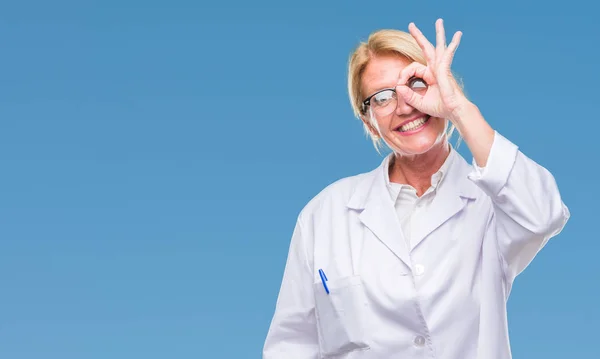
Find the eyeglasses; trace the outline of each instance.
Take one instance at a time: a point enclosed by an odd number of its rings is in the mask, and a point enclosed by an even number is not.
[[[395,88],[386,88],[376,92],[365,99],[362,104],[362,109],[363,115],[367,113],[367,108],[370,106],[374,114],[379,117],[387,116],[394,112],[397,107],[398,102],[397,100],[398,96],[396,92]],[[424,80],[414,77],[408,81],[408,86],[414,91],[421,94],[425,92],[428,87]]]

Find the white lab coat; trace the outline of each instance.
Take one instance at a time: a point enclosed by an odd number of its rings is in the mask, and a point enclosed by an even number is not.
[[[545,169],[524,155],[515,145],[496,132],[487,165],[481,175],[457,153],[437,192],[426,223],[408,248],[384,178],[385,161],[373,171],[339,180],[326,188],[307,204],[299,216],[292,237],[277,304],[264,346],[263,359],[309,359],[324,358],[347,359],[402,359],[425,358],[461,359],[511,359],[506,310],[506,303],[515,277],[522,272],[547,241],[561,231],[570,216],[569,211],[563,203],[553,176]],[[330,294],[326,293],[318,269],[324,270]]]

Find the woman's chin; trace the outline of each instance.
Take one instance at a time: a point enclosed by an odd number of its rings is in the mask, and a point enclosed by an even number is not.
[[[397,154],[404,155],[418,155],[426,153],[437,146],[435,145],[439,144],[443,134],[439,133],[430,132],[428,133],[416,134],[412,136],[409,136],[401,138],[396,138],[395,144],[392,148]]]
[[[394,151],[397,154],[404,156],[411,156],[424,154],[430,151],[434,146],[432,145],[430,146],[412,146],[410,147],[404,146],[400,148],[395,148]]]

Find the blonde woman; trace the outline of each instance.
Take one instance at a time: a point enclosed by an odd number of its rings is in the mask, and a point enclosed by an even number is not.
[[[436,46],[432,45],[413,23],[409,25],[409,33],[393,30],[376,31],[350,57],[348,85],[351,104],[378,148],[384,143],[392,152],[372,171],[336,181],[313,198],[300,213],[293,233],[277,304],[263,350],[263,359],[365,358],[511,359],[507,320],[506,304],[513,282],[550,238],[561,231],[570,216],[551,173],[528,157],[487,123],[477,106],[467,99],[451,72],[451,64],[462,35],[458,31],[447,46],[442,19],[436,21]],[[473,156],[471,165],[448,143],[448,132],[457,129]]]

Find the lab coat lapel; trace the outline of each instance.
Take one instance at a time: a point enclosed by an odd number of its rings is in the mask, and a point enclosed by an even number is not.
[[[369,173],[364,180],[360,183],[348,204],[349,208],[361,211],[359,215],[360,221],[391,251],[410,268],[410,260],[409,253],[392,200],[385,183],[384,171],[386,167],[383,164],[375,170]]]
[[[475,186],[467,177],[470,168],[463,158],[457,153],[448,169],[446,176],[437,189],[437,192],[433,200],[429,211],[423,216],[423,220],[418,227],[414,229],[415,236],[410,240],[413,249],[430,234],[439,227],[458,213],[465,207],[469,199],[475,198]]]

